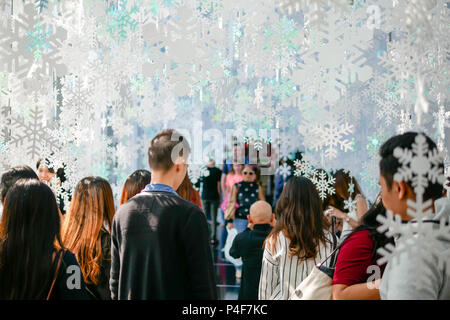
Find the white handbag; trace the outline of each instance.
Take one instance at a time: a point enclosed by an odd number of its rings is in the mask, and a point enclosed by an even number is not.
[[[229,253],[233,243],[235,237],[237,236],[238,232],[236,228],[233,228],[228,230],[228,234],[224,248],[222,249],[224,253],[226,260],[227,260],[233,264],[234,266],[238,267],[242,266],[242,262],[243,263],[241,258],[236,259],[232,257]]]
[[[321,263],[314,267],[310,274],[301,282],[289,299],[290,300],[332,300],[332,281],[336,259],[336,254],[338,249],[336,236],[334,233],[334,224],[332,224],[333,250],[329,256],[324,259]],[[323,264],[331,257],[330,267],[325,267]]]

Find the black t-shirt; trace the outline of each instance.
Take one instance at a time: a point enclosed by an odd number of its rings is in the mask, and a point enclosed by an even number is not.
[[[203,184],[202,195],[202,199],[207,200],[219,200],[218,184],[221,180],[221,176],[222,172],[221,170],[215,167],[209,168],[211,167],[207,167],[208,172],[209,170],[209,175],[205,177],[202,177],[201,180]]]

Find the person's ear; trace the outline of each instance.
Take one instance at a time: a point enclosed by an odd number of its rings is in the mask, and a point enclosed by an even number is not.
[[[251,223],[252,225],[253,222],[251,217],[250,214],[247,216],[247,218],[250,224]]]
[[[182,171],[184,167],[185,163],[184,159],[181,157],[179,157],[175,162],[174,167],[175,165],[175,171],[178,172]]]
[[[397,192],[398,198],[399,200],[403,200],[406,197],[407,193],[407,187],[406,183],[402,181],[400,182],[393,181],[395,182],[393,183],[397,185],[394,185],[395,189]]]
[[[273,223],[275,219],[275,214],[272,213],[270,220],[271,223]]]

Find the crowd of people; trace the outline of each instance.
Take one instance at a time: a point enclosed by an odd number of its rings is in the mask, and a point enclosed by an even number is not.
[[[386,217],[388,210],[400,216],[403,223],[413,225],[415,221],[408,213],[408,201],[417,199],[412,176],[409,181],[396,181],[394,176],[401,166],[394,154],[396,147],[412,150],[417,133],[410,132],[392,137],[380,147],[380,192],[373,203],[366,199],[357,181],[348,171],[339,170],[334,173],[334,193],[322,200],[313,182],[306,177],[292,175],[275,181],[275,206],[267,202],[258,166],[249,164],[225,163],[220,169],[212,159],[207,164],[208,173],[199,180],[200,193],[192,184],[187,173],[187,164],[191,149],[185,138],[173,129],[162,131],[151,140],[148,152],[149,170],[138,170],[132,173],[124,183],[119,206],[115,208],[112,188],[105,178],[91,176],[83,178],[70,193],[70,206],[66,209],[49,183],[56,175],[62,183],[65,170],[53,168],[44,158],[37,163],[37,173],[29,166],[15,166],[1,175],[0,195],[3,208],[0,223],[0,299],[14,300],[29,299],[63,300],[184,299],[218,300],[217,275],[214,266],[214,249],[223,250],[229,230],[236,229],[238,234],[233,241],[229,253],[233,258],[242,259],[242,267],[236,267],[241,278],[238,300],[284,300],[301,298],[298,290],[320,265],[331,271],[330,298],[349,300],[404,299],[450,299],[450,260],[440,264],[435,254],[419,252],[408,256],[401,256],[396,263],[379,264],[379,249],[388,245],[395,246],[398,239],[380,231],[380,217]],[[431,200],[434,217],[429,221],[439,228],[439,220],[449,223],[450,202],[443,185],[430,177],[423,195],[424,201]],[[450,239],[444,236],[436,245],[444,252],[450,250]],[[437,145],[425,135],[430,151]],[[436,164],[444,171],[444,162]]]

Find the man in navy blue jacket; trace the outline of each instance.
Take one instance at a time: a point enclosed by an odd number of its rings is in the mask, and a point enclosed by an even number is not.
[[[183,199],[175,192],[185,177],[187,168],[187,159],[190,151],[188,142],[175,130],[164,130],[152,139],[148,154],[149,164],[152,171],[151,183],[140,193],[119,208],[113,220],[111,253],[112,259],[110,285],[112,299],[159,299],[163,300],[208,299],[217,299],[215,276],[207,222],[205,216],[199,207]]]

